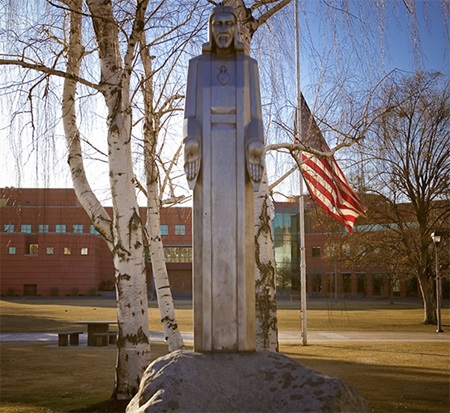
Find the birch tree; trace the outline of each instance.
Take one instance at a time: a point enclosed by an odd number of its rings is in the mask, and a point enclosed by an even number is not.
[[[148,325],[148,307],[143,232],[137,199],[133,184],[134,174],[132,164],[131,131],[132,125],[131,114],[130,83],[134,55],[141,33],[145,26],[144,21],[148,1],[137,2],[136,15],[123,59],[121,57],[118,30],[111,3],[97,0],[88,0],[87,5],[91,16],[97,44],[101,70],[101,80],[98,87],[104,98],[107,109],[107,134],[110,184],[114,215],[110,221],[111,242],[110,247],[113,257],[115,271],[119,333],[117,346],[118,350],[114,396],[119,399],[129,399],[137,390],[140,378],[150,361],[150,345]],[[66,2],[71,14],[70,39],[73,45],[81,40],[80,36],[72,37],[81,32],[82,1],[78,0]],[[72,157],[69,157],[75,192],[85,207],[84,196],[93,199],[92,192],[87,188],[83,191],[79,189],[78,181],[86,179],[78,174],[78,170],[71,165]],[[71,123],[73,132],[76,122],[73,109],[75,102],[75,89],[72,84],[72,94],[65,99],[72,108]],[[94,214],[95,209],[86,209],[96,224],[100,218]],[[66,128],[66,137],[70,145],[73,138]],[[80,56],[74,56],[74,64],[80,61]],[[81,151],[74,156],[81,162]],[[63,112],[63,119],[68,118],[68,112]],[[98,227],[99,232],[104,233],[103,227]],[[67,70],[72,70],[69,60]],[[96,200],[97,210],[101,204]],[[65,82],[74,83],[71,79]]]
[[[147,221],[146,226],[149,238],[149,248],[158,304],[166,341],[170,352],[183,348],[184,344],[176,319],[172,295],[165,261],[163,245],[160,228],[160,212],[163,204],[162,199],[164,189],[161,190],[160,168],[158,166],[157,156],[158,140],[165,117],[177,110],[181,110],[182,95],[180,85],[176,91],[169,92],[167,84],[160,92],[158,98],[155,97],[154,82],[154,72],[151,53],[153,43],[147,42],[145,31],[141,35],[141,44],[146,45],[139,50],[142,63],[144,76],[141,86],[144,104],[143,135],[143,154],[146,182],[147,214]],[[170,54],[175,56],[174,63],[170,66],[173,70],[181,51],[190,40],[190,36],[174,45]],[[194,6],[190,12],[185,12],[184,20],[177,24],[164,34],[164,37],[169,36],[181,26],[185,25],[191,17]],[[170,170],[176,162],[181,151],[181,144],[170,162],[171,166],[166,171],[166,182],[170,177]],[[176,12],[172,8],[171,13]]]
[[[159,2],[149,13],[147,0],[131,3],[94,0],[62,0],[56,4],[43,3],[35,6],[49,9],[49,23],[42,23],[43,31],[33,27],[20,28],[18,40],[12,47],[23,44],[23,50],[12,51],[0,59],[0,66],[15,66],[25,72],[32,80],[24,85],[30,88],[27,98],[30,103],[34,101],[36,91],[43,81],[47,83],[44,89],[44,98],[58,95],[58,81],[54,81],[54,86],[51,90],[52,79],[63,79],[62,92],[62,121],[67,144],[69,165],[74,188],[80,203],[91,218],[96,229],[105,240],[112,254],[115,271],[119,333],[117,345],[118,351],[114,397],[118,399],[130,399],[137,390],[142,373],[150,361],[150,347],[148,321],[146,270],[144,247],[146,230],[140,215],[135,188],[135,176],[133,150],[133,106],[136,102],[136,81],[133,77],[139,57],[144,60],[144,68],[150,55],[146,55],[145,32],[148,23],[165,2]],[[113,212],[110,217],[90,186],[83,158],[83,133],[79,128],[82,116],[80,94],[82,86],[85,98],[100,93],[106,108],[107,156]],[[170,351],[182,347],[183,343],[176,323],[167,280],[162,277],[164,302],[163,320]],[[152,134],[149,126],[159,122],[152,109],[145,117],[145,137],[151,136],[152,144],[156,146],[157,134]],[[144,99],[151,99],[150,86],[154,79],[154,70],[147,64],[146,78],[142,88]],[[34,120],[34,105],[30,111],[32,128],[36,127]],[[154,197],[149,203],[158,203],[157,194],[151,193]],[[161,248],[161,243],[155,242],[150,248]],[[146,159],[155,164],[154,154]],[[83,33],[92,34],[92,37],[83,38]],[[84,139],[93,148],[95,142]],[[149,165],[148,171],[154,170],[154,165]],[[145,104],[144,111],[153,106]],[[21,38],[26,33],[27,41]]]

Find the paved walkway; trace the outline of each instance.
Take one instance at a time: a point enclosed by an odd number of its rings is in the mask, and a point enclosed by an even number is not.
[[[308,344],[318,342],[347,342],[351,341],[356,342],[446,342],[450,344],[450,331],[440,332],[442,333],[430,332],[369,332],[347,331],[309,331],[307,334],[307,340]],[[58,333],[0,333],[0,342],[39,342],[58,343]],[[279,334],[279,341],[283,343],[302,343],[301,331],[281,331]],[[193,342],[193,332],[182,332],[182,337],[185,342]],[[164,336],[162,332],[151,332],[151,339],[162,341]],[[86,344],[87,340],[87,333],[80,335],[80,344]]]

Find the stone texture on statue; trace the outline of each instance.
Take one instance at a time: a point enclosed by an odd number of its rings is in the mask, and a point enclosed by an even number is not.
[[[147,369],[143,377],[139,391],[127,407],[126,413],[187,412],[279,412],[352,412],[365,413],[371,411],[363,398],[347,384],[341,380],[323,375],[296,362],[281,354],[266,351],[262,352],[216,353],[198,353],[187,351],[177,351],[154,361]]]
[[[255,313],[253,207],[253,191],[258,189],[263,170],[263,132],[257,62],[243,53],[237,34],[237,20],[231,7],[216,7],[210,17],[210,41],[203,48],[203,53],[189,62],[188,80],[185,107],[184,135],[185,149],[185,170],[190,188],[194,190],[193,198],[194,350],[199,351],[255,351]]]

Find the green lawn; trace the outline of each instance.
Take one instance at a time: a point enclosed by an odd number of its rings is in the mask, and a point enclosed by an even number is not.
[[[448,412],[450,408],[450,342],[385,342],[323,342],[304,347],[296,344],[281,344],[281,352],[323,373],[344,379],[360,392],[368,401],[374,412]],[[116,351],[113,346],[104,348],[86,347],[59,347],[54,343],[2,343],[1,348],[0,413],[65,412],[100,402],[109,398],[112,392]],[[435,326],[421,325],[423,313],[420,302],[398,302],[390,305],[388,301],[317,301],[309,302],[308,317],[308,330],[361,331],[435,332]],[[115,300],[100,298],[27,298],[23,299],[0,300],[0,324],[2,332],[55,332],[74,329],[71,322],[82,319],[115,319]],[[279,302],[279,330],[299,330],[299,302]],[[190,301],[176,301],[178,322],[182,331],[192,331],[192,311]],[[157,307],[151,303],[149,322],[151,330],[161,331]],[[165,353],[167,349],[163,343],[154,342],[151,349],[155,358]],[[450,310],[446,308],[442,311],[445,334],[450,330]]]

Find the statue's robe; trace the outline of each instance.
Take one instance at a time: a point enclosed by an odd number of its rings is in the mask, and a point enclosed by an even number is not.
[[[247,171],[247,144],[251,141],[263,141],[263,131],[257,62],[242,52],[227,58],[219,58],[214,54],[204,53],[189,62],[188,80],[185,109],[184,137],[197,137],[200,144],[200,169],[197,178],[188,183],[193,190],[193,221],[194,351],[255,351],[255,291],[254,278],[255,264],[253,191],[258,189],[259,182],[252,182]]]

